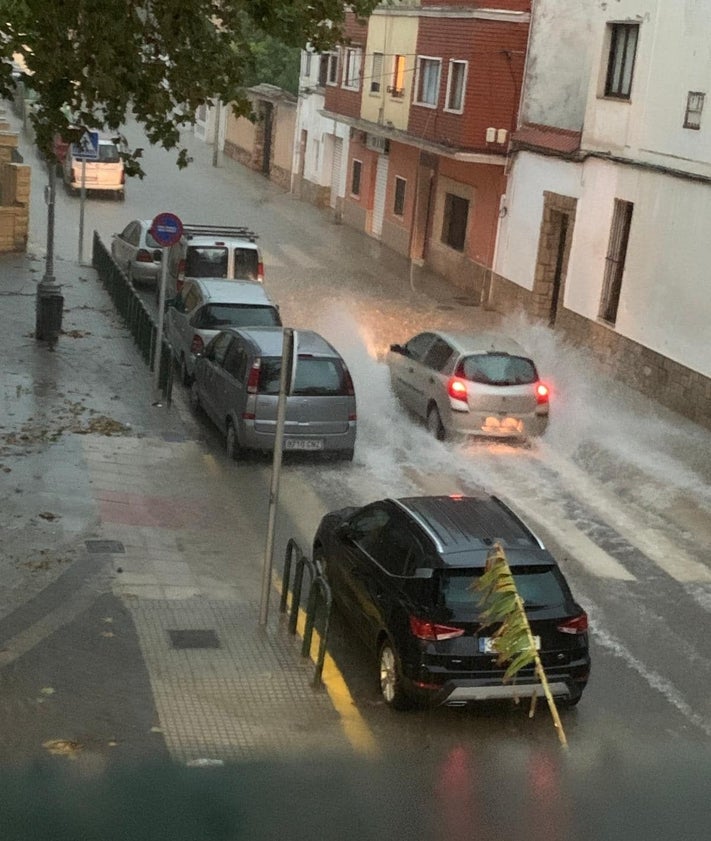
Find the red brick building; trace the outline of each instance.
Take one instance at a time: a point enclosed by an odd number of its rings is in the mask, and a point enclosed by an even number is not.
[[[482,294],[494,257],[497,227],[506,191],[506,165],[510,134],[515,129],[525,65],[530,18],[530,0],[447,0],[446,4],[423,0],[418,4],[378,7],[365,26],[349,18],[348,41],[330,59],[331,77],[325,88],[325,115],[350,124],[343,220],[364,230],[410,258],[423,262],[477,294]]]

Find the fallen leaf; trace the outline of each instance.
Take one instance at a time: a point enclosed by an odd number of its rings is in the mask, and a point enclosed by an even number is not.
[[[43,745],[51,754],[58,755],[64,755],[71,759],[75,759],[78,754],[83,748],[81,744],[73,740],[59,739],[45,741]]]

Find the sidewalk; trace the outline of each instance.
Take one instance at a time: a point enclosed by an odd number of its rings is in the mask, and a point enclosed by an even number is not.
[[[237,539],[225,499],[225,480],[209,451],[188,429],[177,410],[153,405],[152,377],[92,269],[57,260],[54,271],[64,296],[63,332],[54,352],[34,339],[35,293],[45,265],[28,254],[0,256],[0,331],[2,420],[0,424],[0,521],[4,536],[0,565],[0,652],[3,710],[16,710],[6,728],[0,758],[26,759],[48,755],[43,743],[55,740],[85,756],[156,758],[165,752],[179,763],[351,752],[340,721],[325,691],[312,689],[313,665],[300,658],[300,640],[290,637],[280,619],[277,594],[273,591],[267,628],[259,628],[260,568],[266,512],[254,511],[254,522]],[[21,705],[18,696],[36,698],[36,705]]]

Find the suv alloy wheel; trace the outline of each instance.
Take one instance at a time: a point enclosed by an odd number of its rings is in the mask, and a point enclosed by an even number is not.
[[[388,706],[395,710],[407,710],[413,706],[412,702],[403,689],[399,663],[397,655],[391,643],[387,640],[381,645],[379,660],[379,672],[380,688],[383,699]]]

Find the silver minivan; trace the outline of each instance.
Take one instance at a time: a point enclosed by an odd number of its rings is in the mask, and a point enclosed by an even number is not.
[[[387,357],[393,391],[403,405],[426,422],[433,435],[440,440],[455,435],[525,440],[544,433],[549,422],[550,400],[549,387],[541,381],[534,362],[520,345],[508,337],[494,333],[447,330],[422,332],[404,343],[391,345]]]
[[[229,326],[280,326],[282,322],[277,305],[269,298],[262,285],[250,281],[228,280],[217,278],[200,278],[185,281],[177,296],[166,303],[165,332],[173,351],[174,360],[179,367],[182,384],[189,386],[192,381],[196,354],[201,353],[212,338],[221,330]]]
[[[283,344],[283,329],[279,327],[227,328],[217,334],[196,359],[191,392],[191,404],[195,410],[202,409],[224,435],[228,454],[234,459],[247,450],[272,451],[275,443]],[[317,333],[309,330],[294,330],[294,351],[295,363],[292,390],[287,399],[283,446],[284,452],[297,451],[330,454],[349,460],[353,458],[356,435],[356,401],[352,379],[345,362],[333,346]]]

